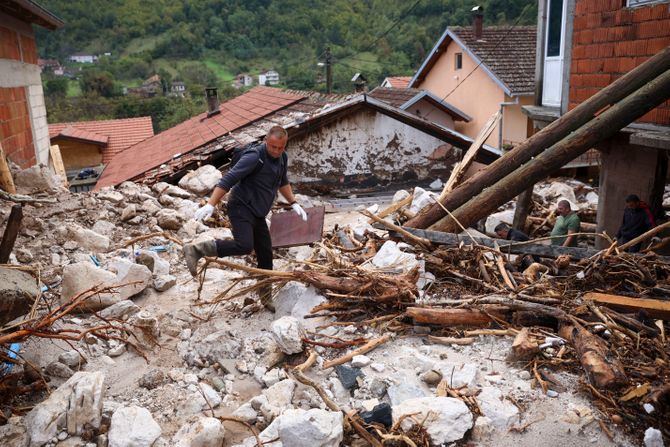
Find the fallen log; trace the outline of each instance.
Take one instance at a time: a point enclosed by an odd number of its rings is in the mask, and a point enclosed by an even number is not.
[[[575,321],[561,326],[559,330],[559,336],[565,339],[573,346],[577,353],[581,364],[591,384],[595,387],[601,389],[609,389],[621,386],[628,382],[623,366],[619,360],[600,338],[592,334]]]
[[[579,105],[502,156],[487,168],[458,186],[440,202],[446,209],[454,210],[466,203],[482,191],[513,172],[520,166],[550,147],[589,121],[605,108],[618,102],[666,71],[670,70],[670,47],[665,49],[612,83]],[[415,218],[407,222],[406,226],[416,228],[427,228],[447,214],[437,203],[423,209]]]
[[[435,224],[433,229],[450,232],[458,231],[461,225],[467,227],[494,211],[500,206],[531,186],[559,169],[600,142],[613,136],[621,129],[670,98],[670,69],[607,110],[520,167],[516,163],[512,172],[468,201]],[[670,61],[670,51],[667,57]]]
[[[670,301],[647,298],[637,298],[601,293],[591,292],[585,294],[584,298],[605,306],[625,311],[635,311],[644,310],[653,317],[665,320],[670,322]]]
[[[510,357],[512,360],[519,361],[527,361],[532,359],[535,355],[539,353],[539,347],[538,343],[530,340],[529,337],[529,331],[527,327],[524,327],[516,336],[512,345],[512,351]]]
[[[412,318],[415,323],[424,324],[430,324],[449,327],[454,326],[481,327],[487,326],[496,319],[501,320],[506,320],[508,308],[500,306],[496,306],[484,311],[477,309],[460,309],[446,308],[442,309],[434,308],[428,308],[410,307],[406,309],[406,315]]]

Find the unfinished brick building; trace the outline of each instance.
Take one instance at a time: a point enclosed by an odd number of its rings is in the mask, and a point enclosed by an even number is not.
[[[535,129],[542,128],[596,93],[623,75],[670,45],[670,2],[655,0],[539,0],[536,78],[538,89],[538,103],[534,106],[526,106],[523,110],[532,118]],[[596,147],[600,161],[600,197],[598,211],[597,229],[614,235],[620,223],[626,195],[634,193],[650,203],[656,215],[663,215],[662,202],[668,167],[667,151],[670,147],[670,102],[667,101],[625,128],[614,137],[602,142]]]
[[[53,30],[63,25],[61,20],[31,0],[7,0],[0,3],[0,142],[6,156],[12,161],[24,168],[39,163],[47,164],[49,155],[49,137],[35,36],[32,26],[34,24]]]

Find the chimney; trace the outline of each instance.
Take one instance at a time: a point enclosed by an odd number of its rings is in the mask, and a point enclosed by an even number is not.
[[[482,39],[483,17],[483,12],[484,10],[482,6],[476,6],[471,10],[474,12],[473,23],[473,29],[474,39],[478,40]]]
[[[216,87],[210,87],[205,89],[206,91],[206,96],[208,108],[208,112],[207,116],[209,117],[214,115],[220,113],[219,106],[219,101]]]

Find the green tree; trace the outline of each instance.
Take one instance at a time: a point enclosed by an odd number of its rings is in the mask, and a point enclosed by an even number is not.
[[[48,96],[59,97],[64,97],[67,95],[68,87],[68,82],[66,78],[59,77],[47,80],[45,84],[45,92]]]

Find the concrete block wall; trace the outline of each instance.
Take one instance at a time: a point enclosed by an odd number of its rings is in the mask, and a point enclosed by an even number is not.
[[[670,5],[665,2],[631,8],[626,6],[626,0],[576,0],[575,9],[569,99],[569,109],[573,108],[590,97],[601,89],[663,49],[670,45]],[[638,122],[670,125],[670,101],[667,101],[641,118]]]
[[[49,150],[48,126],[39,66],[37,64],[37,49],[32,26],[0,12],[0,74],[0,142],[8,158],[22,167],[28,167],[36,163],[48,164]]]

